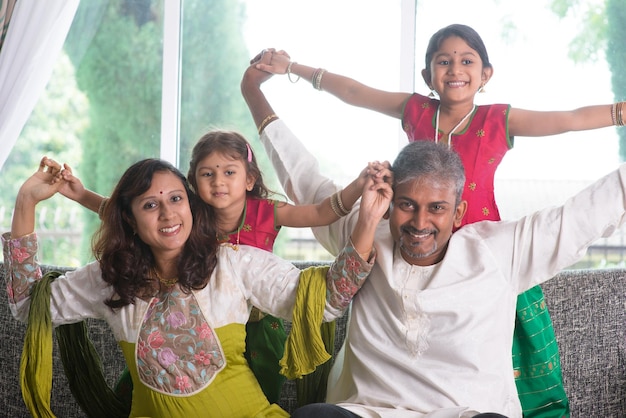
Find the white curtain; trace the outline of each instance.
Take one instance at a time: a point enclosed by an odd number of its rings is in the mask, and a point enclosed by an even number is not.
[[[0,169],[1,169],[49,79],[56,59],[61,50],[79,4],[79,0],[18,0],[15,5],[4,43],[0,52]]]

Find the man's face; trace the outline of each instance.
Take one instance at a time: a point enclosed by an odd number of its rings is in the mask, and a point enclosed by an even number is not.
[[[459,207],[455,206],[455,191],[454,184],[427,177],[422,177],[416,180],[406,182],[395,187],[394,196],[390,213],[390,229],[395,242],[400,248],[403,258],[410,264],[423,266],[432,265],[442,260],[454,227],[459,227],[466,208],[466,201],[460,202]]]

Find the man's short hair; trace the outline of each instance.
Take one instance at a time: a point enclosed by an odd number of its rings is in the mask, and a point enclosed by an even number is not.
[[[426,177],[444,182],[449,182],[455,186],[456,205],[460,204],[465,181],[465,174],[463,165],[459,156],[455,151],[450,149],[447,145],[426,140],[419,140],[408,144],[401,150],[392,165],[392,170],[394,174],[394,187],[405,182],[417,180],[419,178]]]

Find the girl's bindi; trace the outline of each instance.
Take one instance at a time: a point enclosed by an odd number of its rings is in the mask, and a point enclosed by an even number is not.
[[[163,193],[163,191],[161,191],[158,193],[162,195]]]

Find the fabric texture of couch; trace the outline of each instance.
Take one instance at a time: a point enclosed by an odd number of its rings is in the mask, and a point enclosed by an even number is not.
[[[560,350],[564,382],[569,399],[572,418],[615,417],[626,417],[626,269],[604,269],[600,270],[573,270],[563,272],[542,286],[554,325]],[[26,417],[30,416],[24,405],[19,388],[19,364],[26,325],[14,320],[8,308],[6,291],[3,285],[0,313],[0,351],[3,357],[0,377],[1,417]],[[123,355],[104,321],[89,321],[91,337],[100,355],[107,380],[112,386],[124,367]],[[51,407],[56,416],[65,418],[85,416],[72,398],[55,345],[54,354],[54,374]],[[280,403],[289,412],[296,406],[295,382],[286,382]],[[345,335],[347,314],[337,322],[335,352],[339,349]],[[296,262],[297,267],[305,268],[313,263]],[[0,275],[4,284],[4,265],[0,265]]]

